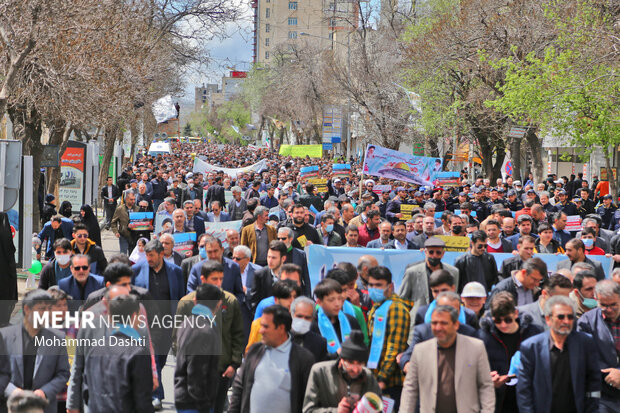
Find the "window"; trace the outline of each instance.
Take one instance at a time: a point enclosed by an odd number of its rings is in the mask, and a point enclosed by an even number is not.
[[[297,18],[295,17],[292,17],[288,18],[288,25],[297,25]]]
[[[298,3],[297,2],[297,1],[292,2],[291,0],[288,4],[289,11],[290,10],[297,10]]]
[[[265,46],[269,46],[270,44],[270,40],[269,38],[265,38]]]
[[[265,32],[269,33],[270,31],[270,24],[267,23],[265,26]]]
[[[266,60],[269,59],[270,56],[269,51],[265,51],[265,58]]]
[[[270,8],[266,8],[266,10],[265,17],[268,18],[270,17]]]
[[[295,31],[289,31],[288,34],[288,38],[291,39],[296,39],[297,37],[297,32]]]

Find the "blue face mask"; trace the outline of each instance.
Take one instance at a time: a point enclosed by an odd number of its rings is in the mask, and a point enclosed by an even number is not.
[[[583,306],[589,309],[591,309],[596,308],[598,304],[596,300],[591,298],[585,298],[580,292],[579,294],[582,300]]]
[[[330,224],[326,226],[326,232],[331,233],[334,229],[334,225],[332,224]]]
[[[594,245],[594,239],[582,239],[582,241],[585,247],[589,249],[590,248]]]
[[[377,288],[368,288],[368,292],[369,296],[373,302],[379,303],[383,302],[386,298],[384,294],[385,289]]]
[[[199,254],[202,259],[206,259],[207,257],[206,249],[204,248],[199,248]]]

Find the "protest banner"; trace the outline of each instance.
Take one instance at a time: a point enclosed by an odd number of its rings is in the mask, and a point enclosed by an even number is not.
[[[412,219],[412,213],[414,209],[418,207],[417,205],[407,204],[403,204],[401,203],[400,209],[400,213],[404,215],[399,219],[402,221],[407,221],[411,219]]]
[[[351,165],[349,164],[333,164],[332,169],[332,177],[346,177],[350,176],[351,170]]]
[[[323,193],[327,192],[327,179],[323,178],[311,178],[307,180],[307,182],[314,185],[319,193]]]
[[[466,237],[438,235],[437,237],[444,241],[446,245],[445,251],[450,251],[463,252],[467,251],[469,247],[470,241],[469,237]]]
[[[373,192],[377,194],[377,195],[381,195],[384,190],[389,190],[391,191],[392,186],[390,185],[375,185],[373,188]]]
[[[223,171],[223,173],[235,179],[239,173],[244,172],[259,172],[262,170],[266,170],[266,160],[262,160],[254,164],[245,167],[237,168],[226,168],[214,165],[209,164],[198,157],[194,158],[193,171],[194,173],[199,172],[205,174],[209,172],[216,171]]]
[[[220,222],[205,222],[205,234],[210,235],[220,240],[224,248],[228,247],[226,239],[226,230],[231,229],[238,230],[240,233],[241,229],[242,220],[237,220],[236,221]]]
[[[440,186],[437,182],[438,175],[442,170],[442,159],[417,156],[389,149],[374,145],[368,145],[364,159],[363,170],[364,174],[399,180],[413,183],[421,185]]]
[[[566,231],[573,232],[581,231],[582,229],[582,220],[580,216],[578,215],[574,215],[572,216],[567,216],[567,221],[565,229]]]
[[[128,228],[131,230],[142,231],[146,231],[153,230],[153,222],[154,212],[129,212],[129,220]]]
[[[314,166],[304,167],[300,168],[300,174],[302,178],[304,178],[315,177],[319,175],[319,167],[315,165]]]
[[[186,256],[186,253],[192,251],[196,240],[196,232],[187,232],[185,233],[178,233],[172,234],[175,242],[173,249],[184,257]]]
[[[283,156],[304,157],[308,156],[311,158],[321,158],[322,154],[323,148],[321,144],[315,145],[281,145],[280,147],[279,154]]]
[[[369,250],[364,248],[334,247],[328,247],[313,244],[306,248],[308,267],[313,290],[319,281],[323,279],[328,271],[341,262],[349,262],[356,265],[361,256],[369,254]],[[372,249],[372,254],[378,261],[379,265],[386,266],[392,273],[396,292],[402,281],[406,268],[410,265],[423,261],[425,257],[424,252],[419,250],[392,250]],[[558,262],[568,259],[566,255],[544,254],[534,254],[547,264],[549,274],[555,272]],[[611,272],[613,268],[613,261],[610,257],[594,255],[589,255],[588,258],[601,262],[607,278],[611,277]],[[457,258],[465,252],[446,252],[441,262],[453,265]],[[496,262],[499,271],[504,260],[515,256],[510,253],[493,253]]]

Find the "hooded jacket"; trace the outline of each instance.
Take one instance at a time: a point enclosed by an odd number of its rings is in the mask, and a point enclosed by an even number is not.
[[[87,239],[86,247],[83,253],[85,255],[89,256],[91,265],[91,273],[95,274],[102,275],[104,271],[108,264],[107,260],[102,249],[96,245],[94,241]],[[71,242],[72,248],[75,254],[82,254],[82,252],[80,252],[75,240],[74,238]]]

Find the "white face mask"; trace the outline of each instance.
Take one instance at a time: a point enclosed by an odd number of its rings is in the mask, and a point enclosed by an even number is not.
[[[59,265],[64,266],[68,264],[70,260],[71,256],[70,254],[65,254],[61,255],[56,255],[56,261],[57,261]]]
[[[292,322],[291,329],[296,333],[302,335],[306,334],[310,329],[311,323],[310,321],[305,320],[301,318],[297,318],[293,317]]]

